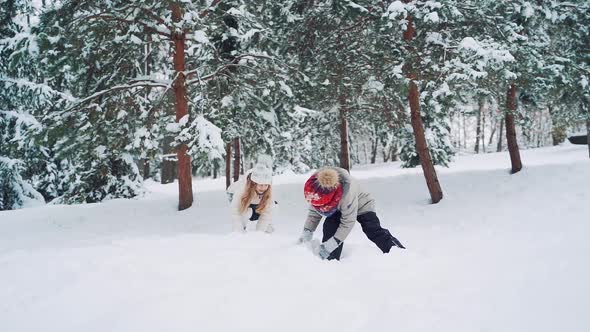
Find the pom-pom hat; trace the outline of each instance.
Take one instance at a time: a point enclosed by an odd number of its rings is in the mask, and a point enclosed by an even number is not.
[[[304,188],[304,194],[305,198],[313,207],[317,212],[325,216],[329,216],[336,212],[339,203],[342,197],[342,188],[337,170],[329,168],[325,168],[320,170],[309,178],[306,182]]]
[[[250,176],[251,181],[252,181],[258,184],[264,184],[271,185],[272,183],[272,171],[270,168],[263,164],[260,163],[255,165]]]

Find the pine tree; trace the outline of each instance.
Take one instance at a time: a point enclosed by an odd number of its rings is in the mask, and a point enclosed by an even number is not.
[[[51,173],[55,165],[49,153],[48,144],[42,140],[46,127],[40,120],[40,110],[54,100],[59,100],[60,96],[45,84],[38,65],[39,45],[33,31],[35,15],[35,8],[30,1],[7,1],[0,3],[0,94],[0,159],[0,171],[2,178],[0,186],[0,195],[3,201],[1,209],[9,209],[21,207],[29,198],[42,202],[46,199],[50,199],[54,191],[51,175],[45,177],[39,174],[41,170]],[[44,194],[45,198],[40,195],[39,191]]]
[[[208,35],[212,34],[216,23],[212,14],[218,1],[214,1],[210,6],[181,2],[134,1],[130,2],[65,1],[43,14],[40,35],[47,43],[48,79],[57,90],[70,91],[76,98],[64,109],[47,113],[47,119],[55,123],[53,132],[59,137],[59,131],[67,135],[56,144],[60,159],[67,160],[70,169],[66,176],[71,186],[64,197],[71,201],[97,201],[105,198],[134,196],[141,191],[141,175],[135,163],[138,159],[155,156],[159,149],[158,142],[165,136],[176,135],[176,149],[179,162],[180,210],[189,207],[192,203],[190,164],[188,153],[200,160],[206,154],[209,164],[218,159],[223,151],[216,136],[219,131],[205,119],[210,110],[207,98],[208,83],[222,75],[230,68],[242,65],[219,57],[213,50]],[[237,54],[236,59],[252,62],[255,58]],[[62,129],[72,125],[81,131],[69,133]],[[145,69],[146,57],[151,59],[149,76]],[[175,114],[168,113],[172,106],[176,109]]]
[[[318,112],[311,138],[311,149],[322,156],[313,156],[312,165],[337,164],[345,168],[350,169],[350,132],[356,131],[361,126],[358,121],[352,121],[363,117],[367,110],[364,99],[356,97],[362,94],[363,87],[380,67],[375,46],[377,27],[380,18],[377,13],[378,9],[373,1],[358,1],[354,3],[345,1],[318,2],[302,2],[290,8],[291,25],[286,54],[290,59],[296,59],[295,64],[302,75],[294,77],[294,91],[301,106]]]
[[[565,131],[568,126],[574,126],[578,123],[585,124],[589,129],[590,117],[590,90],[589,86],[590,78],[590,57],[589,53],[590,33],[590,5],[584,1],[574,1],[565,3],[553,3],[544,10],[544,15],[551,25],[547,32],[551,38],[551,44],[546,50],[545,56],[548,60],[543,68],[544,74],[548,79],[546,90],[549,97],[550,113],[553,121],[554,141],[558,142],[565,138]]]

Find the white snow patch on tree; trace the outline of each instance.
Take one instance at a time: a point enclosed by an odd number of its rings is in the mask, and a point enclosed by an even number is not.
[[[521,12],[524,17],[529,18],[533,16],[534,16],[535,11],[531,4],[528,2],[526,2],[523,6]]]
[[[348,6],[349,6],[356,9],[360,10],[362,12],[368,12],[370,11],[366,8],[354,2],[349,0],[348,2]]]
[[[206,155],[209,161],[212,161],[216,159],[222,159],[225,152],[225,144],[221,136],[222,130],[206,119],[202,115],[198,115],[187,130],[191,132],[192,138],[188,144],[189,148],[189,153],[191,156],[202,155]]]
[[[22,161],[2,156],[0,156],[0,211],[5,210],[11,210],[40,205],[45,203],[43,196],[39,192],[34,189],[32,185],[23,179],[20,173],[22,165]]]
[[[188,123],[189,119],[189,115],[187,114],[183,116],[178,122],[181,127],[187,126],[185,125]]]
[[[486,43],[480,42],[471,37],[465,37],[459,44],[459,49],[462,51],[472,52],[482,59],[485,63],[492,62],[500,63],[511,62],[515,61],[515,58],[511,55],[509,51],[501,48],[500,45],[493,43]]]
[[[302,116],[307,116],[316,114],[319,113],[315,110],[310,109],[306,108],[296,105],[293,109],[295,115]]]
[[[398,0],[396,0],[388,6],[387,12],[389,13],[388,18],[393,19],[399,16],[401,16],[405,17],[407,14],[408,5],[405,4]]]
[[[583,76],[582,77],[579,82],[582,88],[585,89],[588,87],[588,81],[587,77]]]
[[[435,1],[427,1],[424,3],[424,7],[432,9],[438,9],[443,7],[442,3]]]
[[[229,15],[240,17],[238,16],[244,16],[244,12],[240,9],[233,7],[227,11],[228,16]]]
[[[193,32],[192,37],[198,42],[202,44],[210,43],[205,32],[201,30],[196,30],[198,31]]]
[[[285,92],[288,97],[292,97],[294,96],[291,89],[285,82],[281,81],[280,80],[279,85],[280,85],[282,90]]]
[[[426,22],[437,23],[441,20],[440,19],[437,12],[432,12],[424,16],[424,21]]]
[[[224,107],[230,107],[234,105],[234,100],[232,96],[228,95],[229,96],[224,96],[221,100],[221,106]]]
[[[166,126],[166,130],[171,133],[176,133],[180,132],[181,128],[181,127],[178,122],[174,122],[172,123],[168,123]]]
[[[260,32],[262,30],[258,29],[250,29],[239,38],[244,41],[249,41],[255,34]],[[246,59],[241,59],[244,60],[248,60]]]
[[[444,47],[448,47],[449,46],[445,41],[441,33],[435,32],[427,32],[426,37],[426,42],[430,44],[439,45]]]
[[[106,153],[107,147],[106,147],[102,145],[95,148],[95,153],[99,159],[102,159],[106,157],[107,155]]]
[[[143,41],[138,37],[134,35],[131,35],[130,38],[131,43],[137,44],[139,45],[143,43]]]
[[[276,115],[273,110],[268,111],[264,111],[260,110],[261,111],[256,112],[256,114],[269,123],[274,126],[275,124]]]
[[[374,76],[370,76],[368,80],[363,86],[363,90],[365,90],[372,93],[377,93],[383,91],[384,87],[384,84],[376,79]]]

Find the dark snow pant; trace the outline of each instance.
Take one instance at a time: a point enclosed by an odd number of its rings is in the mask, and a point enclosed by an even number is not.
[[[388,253],[393,246],[397,246],[404,248],[398,240],[386,229],[381,227],[380,222],[375,212],[368,212],[357,216],[357,220],[361,225],[363,231],[367,237],[381,249],[383,253]],[[341,218],[341,212],[337,211],[331,216],[326,218],[323,225],[323,236],[322,243],[334,236],[340,224]],[[339,260],[342,252],[343,242],[338,248],[334,250],[328,258],[328,260],[334,259]]]

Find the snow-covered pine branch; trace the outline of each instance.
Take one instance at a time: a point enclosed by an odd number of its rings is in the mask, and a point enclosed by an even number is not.
[[[236,56],[234,60],[230,63],[223,65],[214,70],[212,73],[201,76],[199,74],[200,69],[196,69],[184,72],[189,79],[186,83],[189,85],[197,83],[205,82],[215,78],[221,75],[226,71],[231,68],[246,68],[252,70],[256,68],[243,64],[239,63],[243,60],[254,58],[269,60],[274,59],[271,57],[266,55],[250,54],[242,54],[237,56]],[[191,79],[189,78],[196,76],[196,78]]]
[[[82,98],[73,100],[74,105],[69,108],[68,111],[80,106],[85,103],[93,100],[104,95],[112,93],[123,90],[131,90],[137,88],[164,88],[168,89],[171,87],[171,83],[167,81],[157,80],[139,79],[137,80],[133,80],[127,84],[117,85],[97,92],[89,96]]]
[[[91,14],[83,16],[82,15],[77,17],[70,23],[76,23],[82,21],[102,20],[106,22],[110,21],[114,21],[124,23],[130,25],[137,24],[143,27],[146,31],[157,34],[170,40],[172,39],[172,33],[170,29],[165,25],[159,23],[155,24],[144,22],[138,19],[130,19],[116,16],[112,14],[106,13],[98,13],[96,14]]]
[[[52,96],[57,96],[66,101],[70,102],[74,102],[78,99],[66,92],[58,91],[54,89],[50,86],[48,84],[42,83],[33,82],[23,78],[18,78],[0,77],[0,83],[3,82],[14,85],[19,88],[24,88],[32,90],[37,92],[47,97]]]

